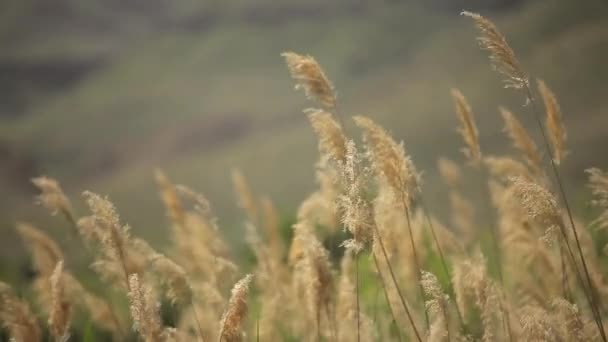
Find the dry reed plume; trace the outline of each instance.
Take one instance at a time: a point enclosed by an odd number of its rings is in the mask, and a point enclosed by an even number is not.
[[[479,134],[473,115],[471,108],[463,94],[457,89],[452,89],[451,93],[454,101],[456,111],[461,127],[459,127],[458,131],[462,137],[467,147],[463,149],[465,156],[474,164],[479,164],[482,158],[479,140]]]

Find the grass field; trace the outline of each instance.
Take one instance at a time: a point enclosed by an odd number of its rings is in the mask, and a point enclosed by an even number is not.
[[[22,70],[48,70],[50,82],[61,75],[45,67],[57,61],[84,68],[60,88],[43,90],[34,75],[32,81],[20,78],[13,102],[3,105],[0,118],[0,161],[10,166],[0,172],[0,229],[7,233],[0,244],[0,278],[18,286],[18,293],[30,298],[24,283],[32,276],[45,281],[59,270],[35,264],[41,260],[33,257],[35,274],[29,274],[15,221],[36,221],[43,231],[58,241],[71,261],[67,262],[86,287],[99,294],[105,292],[93,273],[81,267],[95,259],[118,290],[107,296],[121,324],[130,323],[123,292],[128,292],[132,307],[139,300],[141,310],[150,310],[134,290],[150,281],[147,267],[175,275],[174,266],[115,226],[103,199],[89,195],[89,203],[81,200],[82,190],[108,195],[134,234],[160,250],[170,249],[193,283],[190,302],[162,306],[162,327],[190,325],[179,333],[239,341],[242,329],[250,338],[256,333],[254,320],[240,325],[240,312],[247,281],[236,287],[229,302],[229,288],[245,271],[257,274],[251,298],[252,318],[262,319],[263,330],[274,324],[265,310],[278,315],[272,300],[273,289],[263,285],[276,284],[276,293],[288,296],[287,286],[303,286],[304,299],[314,303],[294,301],[296,307],[286,307],[294,321],[302,325],[280,322],[281,329],[261,332],[267,338],[352,341],[353,330],[318,323],[321,314],[331,321],[331,304],[350,322],[355,319],[351,299],[361,300],[363,320],[356,333],[367,334],[363,340],[419,339],[408,324],[421,327],[428,313],[423,302],[431,297],[441,306],[442,290],[459,305],[432,313],[433,324],[455,323],[452,328],[435,325],[420,329],[431,342],[469,334],[474,340],[495,332],[500,340],[513,333],[516,340],[534,338],[542,334],[524,323],[532,322],[546,328],[546,336],[569,335],[604,340],[595,326],[605,312],[592,291],[604,291],[603,233],[583,233],[583,251],[579,245],[572,257],[588,258],[593,279],[576,283],[575,274],[590,276],[577,260],[565,267],[564,247],[579,238],[568,235],[559,247],[540,245],[546,234],[534,229],[565,228],[564,220],[542,191],[525,182],[489,187],[493,196],[523,192],[524,210],[530,195],[537,202],[548,201],[549,223],[515,216],[510,200],[496,201],[491,211],[487,191],[477,182],[488,175],[476,171],[466,172],[461,188],[449,188],[440,179],[436,158],[444,156],[464,163],[450,88],[458,87],[473,107],[484,157],[514,152],[504,132],[498,106],[507,106],[525,127],[535,127],[532,109],[520,92],[504,88],[499,75],[488,70],[487,55],[481,54],[473,38],[477,34],[469,19],[458,15],[459,11],[411,2],[346,5],[347,2],[272,3],[236,1],[229,5],[184,2],[160,11],[157,7],[133,7],[117,15],[112,7],[94,1],[63,1],[60,10],[71,14],[63,22],[50,16],[40,26],[17,32],[18,21],[47,9],[36,2],[6,5],[0,37],[4,37],[0,67],[18,65]],[[523,2],[507,10],[487,12],[509,39],[524,69],[543,79],[557,95],[568,128],[568,149],[575,150],[559,168],[575,214],[589,220],[596,213],[590,209],[584,168],[608,166],[603,156],[607,109],[604,84],[608,76],[608,6],[596,0],[567,4],[565,1]],[[364,114],[404,142],[408,155],[422,173],[425,202],[439,221],[449,223],[461,229],[453,241],[450,231],[443,231],[448,267],[419,209],[427,209],[417,198],[411,205],[402,200],[409,228],[410,210],[416,231],[410,235],[412,246],[404,248],[397,241],[406,241],[407,234],[390,226],[404,225],[403,213],[386,203],[401,203],[383,188],[385,172],[369,178],[373,186],[358,190],[343,159],[322,150],[321,154],[334,161],[342,183],[340,190],[374,209],[374,225],[383,232],[362,233],[369,215],[354,212],[356,225],[341,214],[349,234],[324,231],[329,228],[296,210],[316,186],[317,139],[311,132],[310,119],[319,137],[328,126],[315,126],[315,121],[300,110],[311,105],[300,93],[291,90],[294,82],[282,65],[281,51],[313,54],[337,88],[338,107],[331,107],[330,119],[319,119],[319,125],[333,125],[331,118],[345,119],[344,134],[373,151],[376,126],[349,118]],[[33,205],[35,190],[28,179],[43,174],[57,178],[74,206],[69,210],[74,219],[91,211],[97,225],[118,231],[108,246],[106,237],[85,252],[66,236],[62,217],[49,219],[45,209]],[[176,207],[165,196],[165,211],[153,173],[160,167],[172,180],[204,193],[219,219],[219,232],[206,230],[212,222],[205,214]],[[393,262],[412,259],[397,275],[415,311],[412,324],[409,314],[391,312],[391,305],[378,299],[382,292],[377,277],[383,274],[387,283],[391,260],[381,259],[376,234],[385,239]],[[275,202],[279,222],[273,225],[252,213],[246,204],[266,196]],[[538,291],[567,300],[583,313],[574,318],[581,326],[574,331],[548,297],[539,298]],[[473,203],[478,221],[471,236],[460,225],[472,224],[466,208],[455,214],[451,197],[457,191]],[[334,249],[348,236],[365,246],[373,241],[373,248],[363,250],[367,258],[344,258]],[[100,322],[74,320],[75,337],[96,341]],[[238,209],[231,179],[231,169],[239,168],[250,183],[254,198],[247,189],[235,192],[245,212]],[[141,325],[154,314],[132,317],[145,341],[166,340]],[[247,223],[279,231],[260,234],[268,246],[259,245]],[[426,269],[439,278],[424,278],[427,295],[416,294],[421,275],[414,271]],[[222,246],[223,237],[241,266],[235,273]],[[473,291],[478,308],[465,310],[467,297],[453,290]],[[212,268],[211,276],[201,263],[227,259],[224,271]],[[533,278],[540,271],[550,273],[549,280],[527,278],[516,266],[522,263]],[[403,298],[384,289],[388,302],[408,309]],[[203,310],[204,329],[184,322]],[[229,327],[218,317],[235,314],[236,331],[223,331]],[[557,190],[545,175],[528,176],[536,183]],[[456,312],[466,311],[468,323],[456,327]],[[192,235],[180,236],[178,226],[185,229],[208,227]],[[316,321],[296,305],[316,307]],[[143,278],[124,285],[120,279],[135,274]],[[208,246],[188,245],[187,240],[214,241]],[[20,236],[38,236],[22,226],[18,229]],[[542,148],[538,151],[546,163],[552,153]],[[521,260],[509,247],[521,248],[521,255],[532,255]],[[530,128],[531,138],[540,142],[540,132]],[[542,322],[543,315],[555,315],[554,321]],[[52,247],[50,260],[61,259]],[[357,137],[360,130],[368,135],[368,141]],[[323,287],[335,275],[335,286]],[[67,285],[68,297],[78,285]],[[161,193],[171,198],[171,191],[161,187]],[[77,225],[87,244],[85,229]],[[476,259],[480,249],[487,259]]]

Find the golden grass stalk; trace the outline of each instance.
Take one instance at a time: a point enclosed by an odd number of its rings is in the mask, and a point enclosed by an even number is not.
[[[542,177],[543,171],[542,159],[538,151],[537,145],[517,118],[508,110],[500,106],[499,110],[505,122],[505,131],[511,139],[513,146],[523,154],[528,165],[534,172],[537,176]]]
[[[372,208],[369,202],[365,197],[366,177],[362,172],[362,161],[355,146],[354,142],[350,141],[347,147],[346,159],[341,170],[341,176],[344,189],[343,193],[338,198],[338,202],[342,215],[342,222],[344,226],[352,235],[352,239],[344,241],[342,245],[358,254],[372,239],[373,233],[372,229],[373,221],[373,217]]]
[[[464,140],[466,147],[462,149],[465,155],[473,165],[479,165],[482,155],[479,140],[479,134],[471,108],[463,94],[457,89],[452,89],[451,94],[454,101],[455,108],[460,124],[458,131]]]
[[[75,225],[75,218],[70,201],[64,193],[58,181],[54,179],[44,176],[31,178],[32,183],[42,192],[37,197],[37,201],[49,210],[53,216],[58,213],[63,215],[69,222]]]
[[[477,257],[475,258],[462,260],[455,264],[453,275],[453,282],[455,289],[456,300],[461,311],[466,314],[472,311],[468,304],[471,298],[480,311],[481,319],[483,330],[482,341],[486,342],[490,341],[511,339],[511,329],[508,318],[509,314],[502,302],[502,298],[501,291],[497,284],[488,276],[483,258]],[[500,333],[504,330],[504,334]]]
[[[451,187],[454,188],[458,186],[462,183],[462,172],[459,166],[453,161],[449,159],[441,157],[437,161],[437,166],[441,177],[446,184]]]
[[[191,303],[192,297],[192,290],[185,270],[179,265],[170,259],[163,255],[158,253],[153,253],[149,258],[150,263],[154,273],[158,278],[166,287],[166,295],[172,304],[180,304],[182,305]]]
[[[244,210],[248,217],[248,219],[251,223],[256,224],[258,223],[258,210],[255,198],[251,189],[251,188],[242,172],[237,169],[233,169],[231,174],[232,178],[232,181],[237,201],[239,207]]]
[[[600,208],[601,211],[599,216],[594,220],[594,224],[597,224],[600,229],[608,228],[608,172],[605,172],[597,168],[591,168],[586,170],[588,177],[588,187],[595,198],[590,202],[594,206]]]
[[[498,179],[505,179],[511,177],[518,176],[523,177],[530,180],[533,178],[527,166],[520,162],[510,157],[501,157],[489,156],[484,158],[484,163],[486,167],[492,176]]]
[[[557,227],[563,239],[562,240],[565,244],[571,264],[579,281],[586,298],[589,303],[594,315],[595,320],[599,316],[599,312],[596,306],[595,301],[596,296],[591,277],[584,278],[583,272],[587,273],[586,268],[586,263],[582,263],[584,270],[581,272],[569,242],[569,238],[559,211],[555,197],[547,190],[535,183],[526,180],[520,177],[515,177],[510,179],[514,191],[522,206],[526,211],[528,216],[532,219],[542,224],[549,229],[553,229]]]
[[[296,261],[295,268],[295,276],[297,281],[300,282],[305,292],[306,305],[310,316],[310,320],[315,322],[316,326],[317,336],[321,336],[321,314],[324,310],[329,314],[329,308],[332,301],[333,279],[333,274],[328,252],[314,234],[309,223],[304,221],[294,225],[294,243],[298,245],[300,250],[299,257]],[[327,319],[331,319],[328,314]]]
[[[491,64],[497,71],[505,76],[505,87],[520,89],[528,85],[529,83],[528,77],[521,67],[516,57],[514,52],[506,40],[505,36],[501,33],[493,22],[477,13],[464,11],[460,14],[472,18],[481,35],[477,38],[481,48],[489,52]]]
[[[152,342],[163,341],[162,337],[163,331],[156,301],[152,296],[151,290],[148,287],[141,283],[137,274],[131,274],[129,277],[129,290],[128,294],[131,316],[133,320],[133,329],[138,332],[142,339],[147,342]]]
[[[3,328],[5,328],[11,340],[22,342],[37,342],[41,341],[42,333],[36,318],[27,302],[17,297],[10,286],[6,283],[0,282],[0,322]]]
[[[260,205],[262,210],[263,224],[264,229],[268,242],[270,255],[277,261],[281,261],[285,253],[285,246],[281,235],[280,218],[276,208],[270,197],[265,196],[260,199]]]
[[[334,109],[336,105],[336,97],[333,86],[316,60],[311,56],[300,55],[293,52],[285,52],[280,55],[285,58],[286,63],[293,79],[297,82],[296,89],[304,89],[306,96],[310,99],[314,99],[318,101],[327,109]]]
[[[329,232],[333,233],[339,228],[340,218],[338,204],[338,200],[341,193],[339,175],[338,169],[322,157],[316,166],[316,179],[319,188],[305,199],[301,204],[297,212],[297,218],[299,222],[305,220],[310,222],[327,228]]]
[[[527,102],[531,104],[533,114],[537,125],[542,135],[545,147],[548,153],[552,151],[549,135],[546,131],[549,127],[544,127],[541,121],[539,112],[529,84],[529,79],[520,66],[513,51],[507,43],[504,37],[492,22],[475,13],[467,12],[461,13],[472,18],[483,35],[479,39],[481,47],[489,51],[490,57],[497,70],[507,76],[507,86],[518,88],[524,90]],[[579,237],[570,206],[556,161],[551,157],[551,168],[555,177],[555,181],[567,213],[572,233],[574,237],[579,258],[583,268],[584,275],[588,284],[592,283],[590,274],[581,245]],[[598,308],[602,306],[601,302],[601,298],[593,294],[593,288],[591,288],[591,297],[587,297],[591,309],[599,332],[603,341],[608,341]]]
[[[390,186],[393,191],[403,197],[405,203],[409,204],[418,189],[420,182],[419,176],[411,160],[406,153],[403,144],[398,144],[385,130],[370,119],[362,116],[354,117],[355,123],[364,131],[364,139],[373,168],[379,178],[385,181]]]
[[[386,185],[381,189],[388,189],[400,199],[402,207],[407,217],[408,229],[412,253],[412,263],[415,268],[418,281],[420,280],[420,264],[409,218],[409,205],[419,188],[419,177],[412,162],[406,155],[403,144],[397,144],[385,130],[370,119],[362,116],[357,116],[353,118],[357,126],[363,130],[363,137],[367,151],[367,155],[379,182]],[[369,212],[367,221],[368,225],[366,236],[373,237],[372,227],[375,223],[372,218],[371,205],[362,207],[368,208],[365,212]],[[355,184],[362,179],[361,175],[355,178],[356,169],[352,174],[350,183]],[[421,298],[424,302],[424,291],[419,287]],[[425,309],[425,317],[428,326],[428,316]],[[363,198],[362,203],[369,202]],[[356,222],[366,222],[361,219]],[[379,233],[375,235],[379,238]],[[391,262],[387,259],[387,263]]]
[[[364,139],[373,168],[380,182],[387,184],[393,193],[399,198],[406,217],[412,252],[413,265],[416,269],[421,297],[424,301],[424,292],[421,286],[421,273],[420,262],[413,236],[410,219],[410,203],[415,196],[421,193],[420,178],[411,159],[406,155],[403,143],[397,144],[391,136],[381,127],[368,118],[359,116],[354,118],[356,125],[364,130]],[[439,254],[443,269],[447,277],[450,278],[448,267],[432,221],[421,196],[420,197],[423,209],[435,246]],[[425,309],[425,316],[428,326],[428,315]],[[381,185],[380,189],[385,188]]]
[[[336,121],[334,119],[331,113],[321,110],[311,110],[307,112],[309,120],[318,138],[319,144],[319,150],[322,155],[329,157],[340,163],[344,163],[346,159],[347,149],[347,139],[340,124]]]
[[[86,190],[83,194],[92,213],[93,221],[100,231],[101,242],[101,250],[106,256],[108,260],[99,259],[96,261],[99,270],[104,270],[111,274],[116,272],[113,261],[117,262],[124,276],[124,283],[126,288],[130,290],[129,274],[135,273],[135,263],[127,257],[127,252],[130,236],[129,232],[131,228],[127,225],[121,225],[118,214],[114,206],[109,200]]]
[[[250,284],[254,275],[248,274],[234,285],[230,299],[226,310],[223,315],[220,323],[221,327],[219,334],[219,342],[223,340],[227,342],[238,342],[242,340],[243,334],[241,326],[247,315],[248,310],[247,299]]]
[[[176,188],[167,177],[161,170],[155,170],[155,178],[158,185],[160,189],[161,200],[162,200],[167,210],[167,214],[170,219],[174,222],[179,225],[183,225],[185,220],[185,211],[179,198],[178,193]]]
[[[53,272],[60,261],[64,259],[63,253],[57,244],[46,234],[29,224],[23,223],[17,223],[17,231],[22,238],[26,247],[29,251],[32,257],[32,261],[35,269],[42,277],[49,277]]]
[[[48,322],[50,331],[56,341],[66,341],[69,337],[69,330],[72,312],[72,307],[65,297],[65,286],[63,280],[63,260],[58,262],[50,278],[51,304],[50,312]]]
[[[340,277],[338,281],[337,296],[336,313],[339,318],[338,327],[337,341],[372,341],[371,323],[367,316],[361,311],[357,287],[357,279],[353,280],[351,275],[355,272],[355,279],[357,276],[357,269],[353,270],[353,264],[357,262],[357,256],[350,251],[346,251],[342,258],[340,267],[341,271]]]
[[[562,118],[560,107],[554,94],[549,88],[543,80],[538,80],[538,89],[543,99],[546,113],[545,124],[548,134],[549,141],[551,145],[553,152],[552,156],[555,164],[560,165],[567,153],[565,149],[565,144],[567,136],[566,130]]]
[[[520,309],[519,312],[520,324],[522,328],[522,339],[526,341],[557,341],[561,339],[557,328],[548,312],[543,307],[528,305]]]
[[[431,317],[431,323],[427,335],[428,341],[439,341],[451,341],[449,321],[449,311],[448,307],[449,301],[449,297],[443,291],[436,276],[429,272],[422,271],[421,283],[427,298],[425,305]]]
[[[392,282],[395,287],[401,303],[411,326],[417,341],[422,342],[422,338],[416,325],[411,311],[400,288],[388,256],[386,250],[383,240],[378,229],[377,225],[374,225],[374,245],[380,248],[372,248],[372,254],[376,268],[380,277],[389,307],[394,320],[396,321],[396,317],[394,312],[391,307],[387,287],[383,277],[382,276],[382,269],[380,266],[377,255],[377,250],[380,250],[386,263]]]
[[[578,342],[589,341],[593,340],[593,336],[589,336],[586,326],[587,325],[576,304],[571,303],[563,298],[556,298],[551,301],[551,306],[555,313],[553,314],[556,318],[558,327],[560,330],[560,335],[564,337],[569,341]]]
[[[533,220],[540,223],[545,227],[556,227],[562,224],[561,217],[555,197],[547,190],[536,183],[526,180],[521,177],[511,177],[510,179],[511,185],[521,205],[526,211],[528,216]]]

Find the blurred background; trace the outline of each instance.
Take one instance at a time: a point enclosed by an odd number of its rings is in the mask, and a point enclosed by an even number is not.
[[[314,163],[317,158],[316,141],[302,110],[312,105],[294,87],[279,53],[288,50],[315,56],[337,88],[343,115],[367,115],[389,129],[398,139],[403,139],[418,168],[423,170],[428,201],[439,211],[445,204],[445,191],[437,177],[436,160],[439,155],[463,161],[449,89],[457,86],[469,98],[480,127],[482,148],[487,155],[510,151],[497,106],[509,106],[537,134],[520,93],[503,88],[500,77],[490,69],[485,54],[478,50],[475,40],[476,33],[470,20],[458,15],[462,9],[478,11],[495,21],[506,35],[528,73],[544,79],[558,96],[569,132],[570,155],[563,166],[571,196],[577,198],[578,208],[585,208],[584,169],[591,166],[607,167],[608,119],[608,3],[604,0],[330,0],[214,0],[1,0],[0,5],[0,226],[3,238],[0,243],[0,269],[20,258],[23,248],[13,229],[15,221],[28,220],[60,237],[67,231],[60,217],[50,218],[45,210],[33,204],[35,191],[28,179],[43,174],[59,179],[80,215],[85,213],[80,194],[85,189],[108,195],[115,202],[124,221],[130,223],[137,234],[160,246],[166,243],[166,219],[153,178],[154,168],[162,168],[173,181],[190,186],[208,196],[226,234],[235,242],[241,238],[243,216],[237,210],[230,181],[230,168],[239,167],[250,181],[255,193],[272,197],[285,220],[290,220],[298,204],[314,187]]]

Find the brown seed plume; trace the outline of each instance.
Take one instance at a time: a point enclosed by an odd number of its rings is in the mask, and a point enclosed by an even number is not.
[[[160,170],[155,170],[155,178],[158,185],[160,189],[161,198],[167,210],[167,214],[172,221],[173,222],[183,226],[185,218],[184,219],[185,214],[184,209],[179,198],[177,190],[175,186],[164,173]]]
[[[354,142],[350,141],[347,147],[347,153],[345,162],[342,166],[341,173],[341,178],[344,190],[342,194],[338,197],[338,205],[342,214],[342,222],[344,226],[352,235],[352,239],[347,240],[342,243],[347,249],[351,249],[357,253],[363,249],[368,242],[372,240],[373,234],[373,217],[372,208],[369,200],[365,198],[365,191],[367,176],[362,170],[362,161],[355,147]]]
[[[321,103],[326,109],[333,109],[336,105],[336,97],[333,86],[316,60],[311,56],[306,56],[291,52],[285,52],[280,55],[285,58],[286,63],[293,79],[297,82],[296,89],[304,89],[306,96],[310,99],[315,99]]]
[[[234,342],[238,342],[242,340],[243,334],[241,326],[247,315],[248,310],[247,299],[250,284],[254,275],[248,274],[234,285],[228,306],[221,320],[221,329],[219,335],[219,341]]]
[[[471,108],[463,94],[457,89],[452,89],[451,92],[454,102],[455,108],[460,124],[458,131],[462,137],[466,145],[463,151],[465,155],[473,165],[479,165],[482,156],[479,141],[479,134]]]
[[[318,138],[319,144],[319,150],[323,156],[329,157],[340,163],[344,163],[346,158],[347,148],[347,140],[344,134],[341,126],[333,117],[331,113],[321,110],[311,110],[307,112],[309,120]]]
[[[255,198],[252,191],[250,186],[242,172],[238,169],[232,169],[232,180],[234,189],[238,203],[239,207],[244,210],[248,217],[248,219],[251,223],[256,224],[258,223],[258,210]]]
[[[505,122],[505,131],[511,139],[513,146],[523,154],[529,167],[534,171],[535,175],[540,176],[543,174],[542,161],[541,155],[539,154],[537,145],[517,118],[508,110],[500,106],[499,110]]]
[[[428,311],[431,317],[431,322],[428,333],[428,341],[437,342],[446,341],[450,341],[449,324],[449,297],[444,293],[438,280],[435,275],[423,270],[421,278],[421,283],[427,297],[425,304]]]
[[[443,157],[438,159],[437,164],[438,169],[441,177],[448,186],[452,187],[456,187],[461,184],[462,180],[462,173],[460,167],[453,161],[449,159]]]
[[[420,181],[419,176],[411,160],[406,154],[403,144],[398,144],[385,130],[370,119],[362,116],[354,117],[356,125],[364,130],[364,140],[368,149],[368,154],[374,170],[380,179],[384,180],[392,189],[397,194],[404,195],[407,203],[411,200],[419,189]]]
[[[551,301],[551,305],[555,312],[556,319],[558,326],[561,330],[560,334],[565,337],[570,341],[580,342],[593,340],[594,339],[585,332],[585,321],[577,305],[569,302],[562,298],[556,298]]]
[[[281,261],[285,252],[285,248],[281,232],[280,219],[279,214],[271,199],[269,197],[263,196],[260,201],[262,210],[263,224],[264,230],[268,241],[269,251],[274,259],[277,261]]]
[[[515,196],[518,198],[521,205],[526,211],[530,219],[545,225],[547,228],[558,227],[561,223],[561,219],[555,197],[547,190],[538,184],[521,177],[511,177],[509,180],[514,191]]]
[[[75,222],[71,204],[57,180],[44,176],[31,178],[32,183],[41,191],[41,194],[37,196],[38,202],[51,211],[52,215],[60,213],[66,217],[71,222]]]
[[[66,341],[69,336],[69,332],[72,310],[71,304],[65,299],[65,287],[63,279],[63,261],[59,261],[56,266],[50,278],[51,304],[49,319],[48,320],[49,328],[56,341]]]
[[[588,177],[588,187],[591,191],[594,197],[590,204],[602,210],[601,211],[599,217],[595,219],[594,223],[598,225],[602,229],[608,228],[608,172],[605,172],[597,168],[591,168],[586,170]]]
[[[499,157],[489,156],[484,158],[484,163],[491,175],[499,179],[502,179],[515,176],[521,176],[527,179],[532,179],[529,169],[522,163],[510,157]]]
[[[298,246],[299,250],[297,255],[294,253],[295,258],[294,279],[300,286],[305,295],[305,305],[307,305],[310,323],[316,321],[318,332],[320,329],[320,315],[325,309],[329,308],[332,298],[333,276],[332,268],[328,252],[314,234],[309,223],[304,221],[294,225],[294,243]]]
[[[145,342],[153,342],[162,341],[162,328],[157,304],[152,295],[150,289],[141,283],[137,274],[131,274],[129,277],[129,290],[128,294],[130,306],[130,310],[133,321],[133,329],[138,332]]]
[[[538,89],[542,97],[545,106],[546,114],[545,124],[548,134],[549,141],[553,151],[553,160],[558,165],[562,162],[566,154],[565,145],[567,135],[564,123],[563,122],[560,107],[554,94],[542,80],[538,80]]]
[[[161,254],[157,253],[153,253],[149,258],[151,264],[154,271],[153,273],[158,277],[161,283],[165,284],[167,297],[171,302],[173,304],[187,304],[191,302],[192,294],[192,290],[189,283],[186,271],[172,260]]]
[[[505,83],[505,87],[520,89],[529,84],[528,76],[524,72],[519,63],[514,52],[507,42],[505,37],[498,29],[494,23],[479,14],[465,11],[460,14],[472,18],[480,32],[481,36],[477,38],[481,48],[489,52],[489,57],[492,64],[496,71],[506,76]]]
[[[35,270],[41,274],[44,278],[50,276],[53,272],[58,262],[60,262],[64,258],[60,248],[48,235],[28,224],[22,223],[17,223],[17,231],[22,238],[27,248],[31,254]]]
[[[37,342],[42,341],[42,333],[37,321],[28,304],[24,300],[19,299],[8,284],[0,282],[0,323],[2,327],[6,329],[11,340],[22,342]]]
[[[83,193],[92,215],[91,219],[79,220],[79,223],[93,226],[86,228],[96,232],[92,235],[101,239],[97,242],[100,247],[93,268],[109,281],[120,286],[128,288],[129,284],[128,276],[133,273],[139,273],[141,272],[145,262],[144,256],[131,248],[130,227],[127,225],[122,225],[115,207],[109,200],[89,191]],[[82,232],[85,227],[78,227]]]

